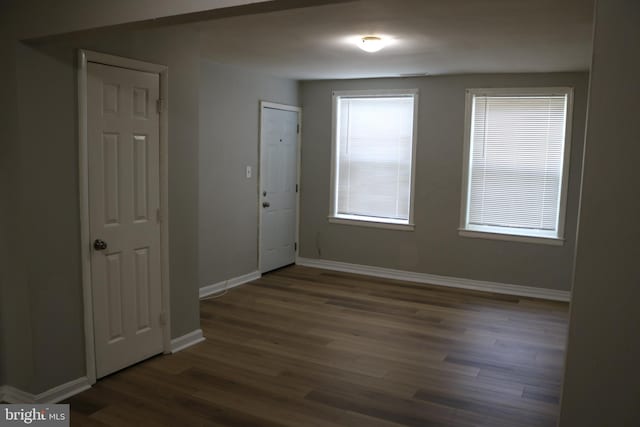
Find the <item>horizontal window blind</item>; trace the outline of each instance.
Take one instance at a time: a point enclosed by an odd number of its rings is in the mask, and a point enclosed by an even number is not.
[[[557,235],[562,184],[568,97],[564,95],[552,96],[475,96],[473,98],[472,122],[470,132],[471,142],[467,225],[478,226],[501,227],[534,231],[542,234]]]
[[[407,223],[410,215],[410,194],[411,188],[414,100],[413,96],[395,96],[393,97],[342,97],[338,99],[337,122],[337,181],[336,214],[344,216],[357,216],[386,219]]]

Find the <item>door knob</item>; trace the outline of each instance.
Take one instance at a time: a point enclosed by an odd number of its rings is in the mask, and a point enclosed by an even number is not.
[[[99,251],[107,249],[107,243],[104,241],[100,239],[96,239],[93,244],[94,249]]]
[[[267,208],[270,207],[270,203],[268,202],[263,202],[262,204],[263,208]]]

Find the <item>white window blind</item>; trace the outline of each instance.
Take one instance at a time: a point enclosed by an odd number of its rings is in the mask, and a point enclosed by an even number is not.
[[[470,131],[469,175],[466,229],[521,235],[558,238],[563,185],[568,93],[542,95],[473,95]]]
[[[414,95],[396,96],[383,96],[351,97],[345,96],[337,98],[336,113],[336,187],[334,216],[344,218],[407,224],[410,219],[414,117]]]

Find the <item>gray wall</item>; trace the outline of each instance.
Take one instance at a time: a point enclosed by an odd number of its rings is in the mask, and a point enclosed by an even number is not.
[[[9,123],[8,118],[0,113],[0,130],[5,136],[0,142],[0,384],[5,384],[6,380],[6,352],[7,347],[6,332],[4,326],[6,322],[5,293],[9,274],[7,270],[9,266],[8,259],[8,242],[9,238],[8,229],[9,211],[8,207],[10,202],[8,193],[9,187],[8,183],[11,178],[9,170],[10,163],[9,158],[10,154],[7,139],[11,137],[5,133],[9,131]],[[7,99],[7,102],[11,102],[11,90],[6,87],[8,85],[0,85],[0,99]],[[0,66],[0,81],[10,81],[12,78],[9,73],[8,66]],[[0,55],[4,54],[8,54],[8,44],[4,37],[0,37]]]
[[[30,292],[26,282],[26,271],[23,250],[24,244],[20,233],[19,222],[21,212],[18,180],[19,160],[19,137],[15,59],[16,43],[4,34],[0,36],[0,56],[3,60],[0,69],[0,81],[5,82],[0,87],[0,131],[2,135],[0,142],[0,166],[2,185],[0,196],[0,226],[3,232],[0,242],[0,281],[0,317],[3,328],[0,348],[2,368],[4,372],[4,383],[13,384],[27,384],[31,379],[33,363],[32,358],[32,333],[29,297]],[[0,22],[0,29],[7,27]]]
[[[640,213],[640,182],[637,163],[640,158],[640,50],[640,4],[635,0],[602,0],[597,3],[593,61],[582,189],[581,210],[569,334],[567,366],[563,391],[560,427],[640,426],[640,378],[638,367],[640,359],[640,312],[638,305],[640,298],[640,234],[637,224]]]
[[[252,272],[257,270],[258,224],[258,190],[259,104],[261,100],[298,106],[298,84],[294,81],[259,74],[239,68],[202,61],[200,74],[199,167],[199,285],[203,287]],[[253,176],[248,180],[245,175],[246,166],[253,167]]]
[[[300,256],[330,260],[448,276],[569,291],[574,248],[586,104],[587,73],[560,73],[553,74],[458,75],[438,77],[304,82],[302,86],[303,128],[301,199]],[[484,87],[522,87],[527,86],[575,86],[575,96],[565,246],[557,246],[458,237],[459,231],[464,130],[465,88]],[[330,180],[332,90],[383,89],[418,88],[420,92],[416,169],[415,202],[415,232],[399,231],[328,223]]]
[[[10,171],[11,165],[11,154],[9,141],[13,139],[12,119],[8,114],[0,114],[0,127],[3,137],[0,141],[0,384],[4,384],[6,380],[6,373],[8,346],[6,331],[8,300],[5,294],[8,290],[7,284],[9,280],[9,268],[11,264],[9,260],[9,230],[10,204],[9,185],[12,175]],[[0,99],[9,103],[15,101],[15,87],[6,85],[0,85]],[[7,62],[12,64],[13,60],[9,43],[4,38],[0,38],[0,55],[7,56]],[[11,68],[4,64],[0,68],[0,81],[11,81],[14,77]]]
[[[8,314],[12,319],[8,335],[21,344],[11,351],[16,354],[8,363],[9,384],[30,392],[36,393],[85,375],[82,291],[80,263],[76,97],[75,49],[81,47],[168,65],[170,83],[169,104],[169,167],[171,303],[172,337],[179,336],[199,328],[199,309],[197,295],[198,157],[199,60],[199,35],[181,26],[160,30],[85,34],[46,43],[17,46],[15,85],[8,86],[17,88],[17,104],[8,104],[8,110],[16,109],[19,137],[8,141],[15,172],[11,182],[14,193],[14,235],[11,250],[14,257],[12,278],[5,293],[12,296]]]

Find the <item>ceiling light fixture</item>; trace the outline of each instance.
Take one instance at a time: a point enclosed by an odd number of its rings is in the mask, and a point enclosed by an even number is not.
[[[366,36],[361,38],[357,46],[364,51],[371,53],[377,52],[384,48],[386,45],[385,41],[381,37],[375,36]]]

